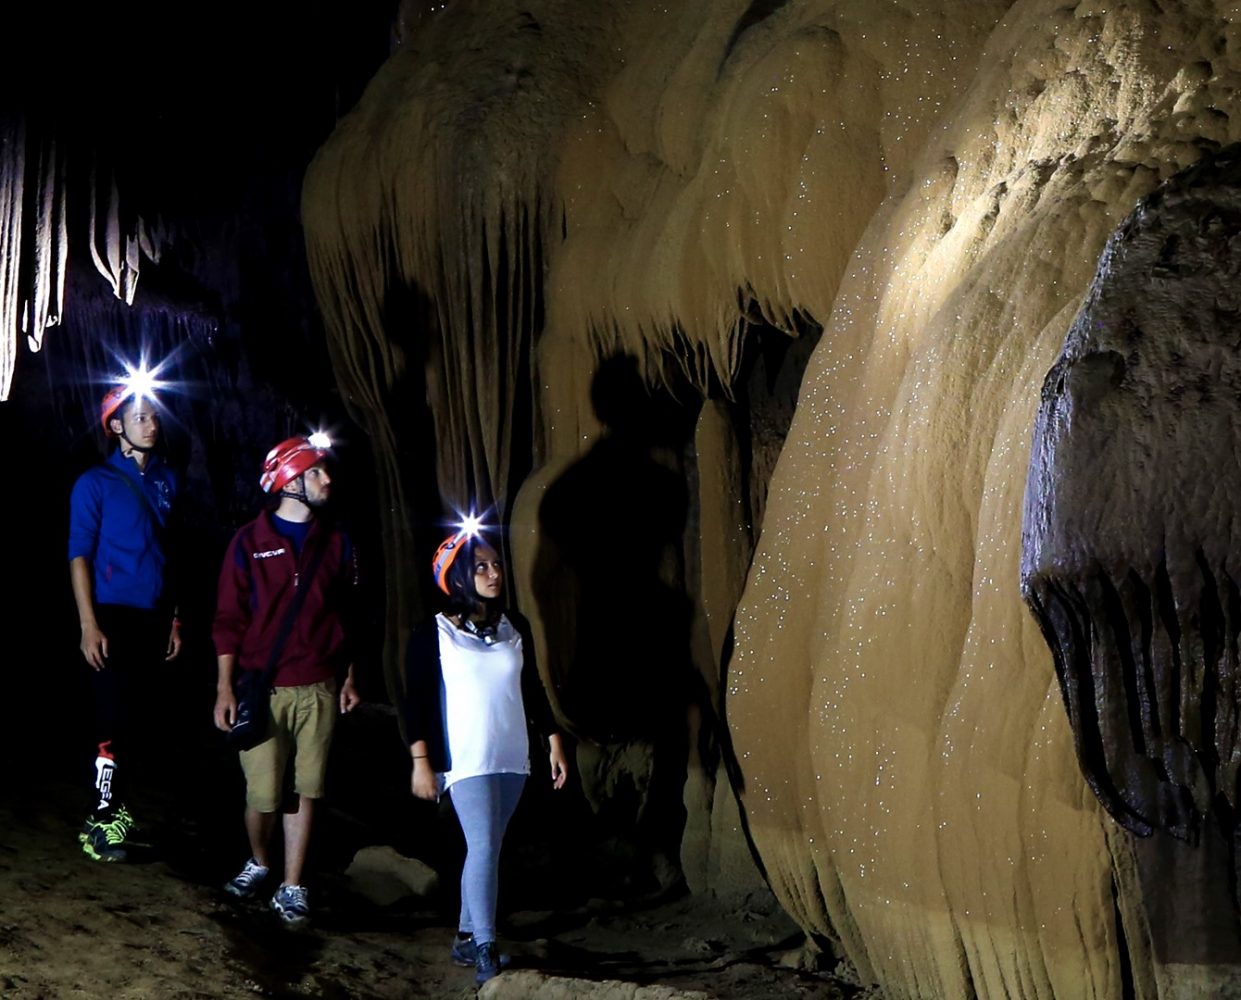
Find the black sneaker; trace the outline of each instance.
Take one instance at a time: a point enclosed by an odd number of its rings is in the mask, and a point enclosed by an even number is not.
[[[476,946],[475,975],[476,983],[481,985],[498,975],[501,970],[497,945],[493,942],[486,942]]]

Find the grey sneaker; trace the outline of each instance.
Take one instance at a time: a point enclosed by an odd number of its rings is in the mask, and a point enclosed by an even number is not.
[[[225,891],[238,898],[249,899],[255,896],[261,884],[267,877],[269,873],[269,868],[258,863],[256,859],[252,857],[246,862],[241,871],[224,886]]]
[[[272,909],[279,915],[284,925],[291,929],[299,929],[309,922],[308,888],[298,885],[281,885],[273,897],[270,904]]]

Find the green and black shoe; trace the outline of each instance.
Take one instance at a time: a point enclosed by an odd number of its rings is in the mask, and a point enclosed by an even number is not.
[[[92,816],[86,820],[83,832],[78,835],[84,853],[93,860],[103,862],[121,862],[126,860],[127,854],[124,844],[127,827],[115,818],[107,822],[100,822]]]

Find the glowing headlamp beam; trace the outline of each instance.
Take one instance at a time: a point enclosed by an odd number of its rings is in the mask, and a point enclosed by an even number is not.
[[[119,382],[125,387],[126,395],[139,400],[148,399],[154,402],[157,397],[157,393],[169,384],[157,377],[161,366],[157,366],[154,370],[148,370],[144,359],[136,368],[126,363],[126,374]]]
[[[332,446],[332,441],[329,435],[323,431],[316,431],[308,436],[307,441],[313,447],[320,450],[330,450]]]

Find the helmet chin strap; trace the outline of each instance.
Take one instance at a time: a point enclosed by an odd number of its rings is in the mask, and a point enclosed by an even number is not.
[[[293,499],[303,504],[312,511],[324,506],[325,501],[313,501],[309,498],[305,488],[304,474],[299,476],[291,482],[296,484],[297,488],[296,492],[289,489],[287,485],[279,491],[278,496]]]
[[[152,452],[155,446],[144,446],[138,444],[129,439],[123,429],[117,436],[129,446],[132,451],[136,451],[144,455]]]
[[[278,494],[281,497],[286,497],[300,502],[309,507],[310,505],[305,489],[303,476],[299,476],[292,482],[297,484],[296,492],[289,489],[287,485],[280,490]]]

